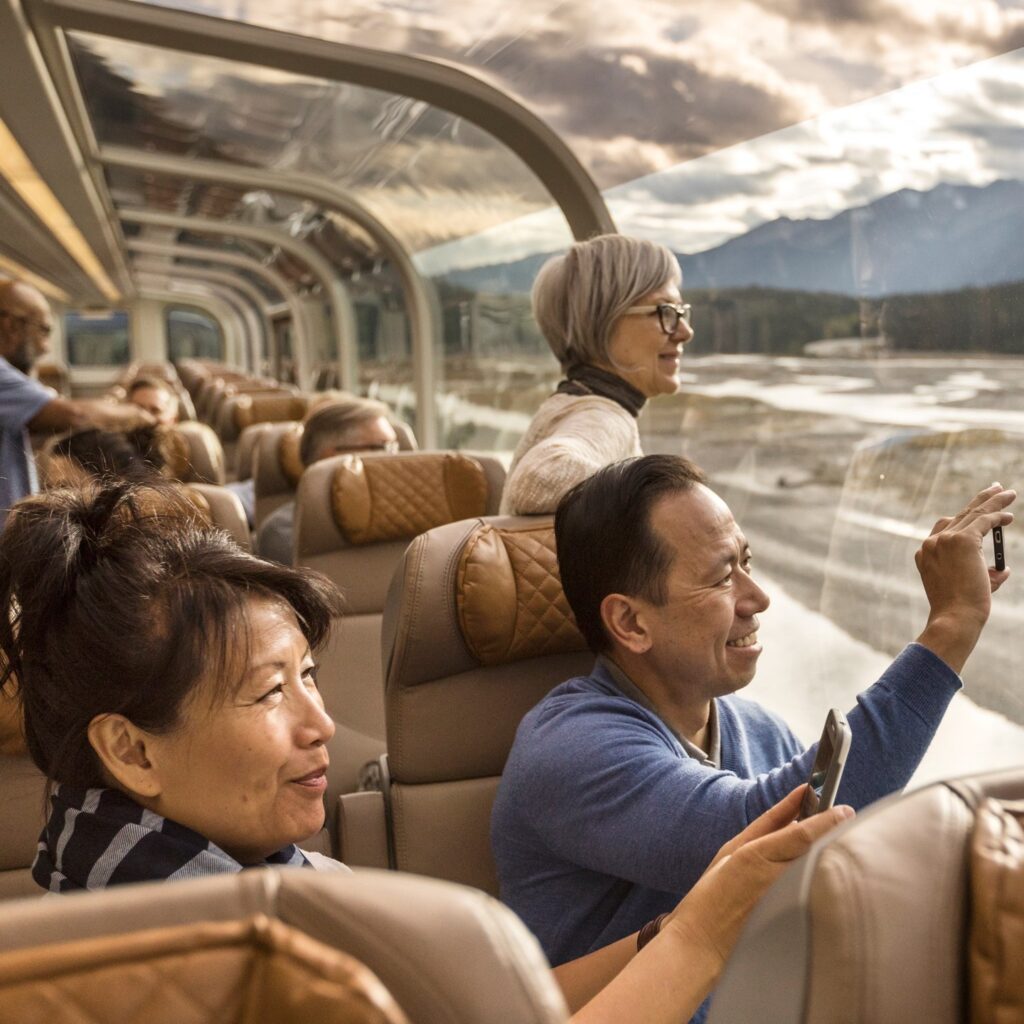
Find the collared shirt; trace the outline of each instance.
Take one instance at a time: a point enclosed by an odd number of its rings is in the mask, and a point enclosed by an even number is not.
[[[708,726],[708,743],[709,751],[705,751],[677,732],[669,723],[665,722],[655,706],[643,692],[616,663],[602,655],[598,655],[598,661],[610,675],[616,686],[622,693],[659,717],[676,738],[688,756],[696,760],[703,765],[718,769],[721,764],[721,745],[717,706],[713,699],[710,703]]]
[[[2,528],[9,508],[17,501],[39,489],[27,428],[27,424],[41,409],[56,397],[56,392],[30,378],[0,356],[0,528]]]

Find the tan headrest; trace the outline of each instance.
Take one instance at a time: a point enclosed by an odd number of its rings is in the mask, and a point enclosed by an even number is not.
[[[46,1018],[54,1024],[72,1024],[79,1021],[112,1022],[138,1018],[141,1009],[148,1024],[174,1024],[185,1019],[200,1024],[254,1020],[282,1024],[299,1019],[312,1024],[407,1024],[407,1018],[375,975],[358,961],[279,921],[260,913],[246,920],[173,926],[0,953],[0,1018],[13,1021],[37,1019],[40,1006],[48,1007]]]
[[[198,512],[200,517],[206,525],[214,525],[214,519],[211,507],[206,495],[196,488],[190,485],[184,485],[183,490],[189,501],[194,505]]]
[[[161,450],[166,462],[166,469],[169,475],[181,481],[188,480],[192,473],[191,450],[188,440],[176,429],[172,427],[162,432]]]
[[[1024,1021],[1024,852],[1024,801],[1001,801],[987,797],[977,811],[971,851],[971,889],[970,972],[971,1024],[1001,1024],[1012,1021]]]
[[[297,422],[293,427],[285,431],[280,437],[278,444],[278,454],[281,471],[293,488],[297,487],[305,467],[300,455],[300,448],[303,432],[303,424]]]
[[[306,413],[307,403],[303,397],[292,395],[262,395],[258,394],[240,394],[235,398],[234,417],[236,426],[239,432],[254,423],[265,422],[282,422],[292,420],[301,420]]]
[[[582,650],[586,647],[564,595],[558,570],[553,526],[547,521],[530,529],[508,530],[482,525],[465,545],[459,561],[456,598],[463,637],[470,652],[484,665],[494,665],[539,656]]]
[[[347,456],[336,470],[332,483],[332,509],[337,526],[350,544],[359,545],[414,537],[437,526],[484,514],[487,508],[488,486],[483,469],[475,459],[457,453],[428,453],[403,459],[363,459],[357,456]]]

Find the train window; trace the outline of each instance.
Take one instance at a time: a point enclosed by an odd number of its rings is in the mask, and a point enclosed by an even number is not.
[[[76,367],[105,367],[126,365],[130,360],[131,339],[128,313],[119,311],[70,313],[65,316],[64,325],[69,365]]]
[[[172,361],[194,358],[220,360],[224,358],[223,335],[219,324],[211,316],[191,307],[170,307],[166,313],[166,328],[168,351],[168,358]]]

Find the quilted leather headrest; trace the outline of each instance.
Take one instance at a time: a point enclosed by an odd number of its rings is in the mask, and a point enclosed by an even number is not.
[[[254,423],[267,422],[282,422],[302,419],[307,409],[306,399],[292,395],[274,395],[244,394],[236,397],[234,412],[235,425],[239,432]]]
[[[300,447],[303,431],[303,426],[300,422],[281,434],[278,444],[278,454],[279,462],[282,473],[293,489],[297,487],[305,467],[300,455]]]
[[[1024,801],[1004,801],[986,798],[977,810],[971,848],[971,873],[970,990],[972,1024],[998,1024],[1003,1021],[1024,1020],[1024,972],[1020,969],[1024,958]]]
[[[527,529],[503,529],[483,524],[466,544],[459,560],[456,597],[461,630],[469,651],[484,665],[495,665],[534,657],[582,650],[586,647],[564,595],[558,570],[553,526],[547,522]]]
[[[335,471],[331,487],[332,512],[339,529],[350,544],[357,545],[411,538],[440,525],[486,514],[489,487],[483,469],[475,459],[457,453],[426,453],[411,457],[366,459],[347,455]]]

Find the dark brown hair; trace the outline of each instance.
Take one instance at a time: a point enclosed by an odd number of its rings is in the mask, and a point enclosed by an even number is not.
[[[563,589],[584,639],[595,654],[610,649],[610,642],[602,624],[600,605],[607,595],[615,593],[642,597],[660,606],[665,600],[664,578],[671,564],[671,555],[650,524],[652,507],[662,496],[691,489],[695,484],[706,482],[702,470],[684,457],[665,455],[654,455],[626,460],[605,468],[568,491],[558,506],[555,519],[557,555]]]
[[[292,608],[312,651],[326,641],[332,617],[341,612],[341,598],[331,582],[318,574],[263,561],[241,550],[225,533],[206,526],[186,498],[172,485],[138,485],[117,481],[89,491],[54,491],[17,503],[0,538],[0,606],[10,610],[0,618],[0,652],[8,664],[0,684],[15,676],[24,710],[26,740],[31,758],[50,780],[81,786],[103,786],[101,768],[87,737],[89,722],[99,714],[120,713],[148,732],[171,731],[177,724],[184,704],[201,681],[211,683],[213,697],[229,693],[240,682],[250,647],[245,610],[253,599],[279,600]]]

